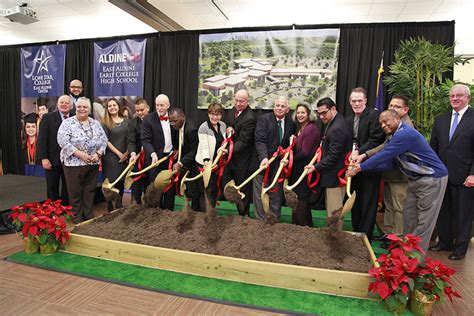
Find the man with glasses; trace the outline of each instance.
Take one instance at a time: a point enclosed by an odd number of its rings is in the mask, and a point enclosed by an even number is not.
[[[344,187],[340,187],[338,173],[344,166],[344,158],[351,148],[352,141],[352,137],[350,129],[344,117],[337,112],[336,105],[332,99],[328,98],[323,98],[317,102],[317,113],[319,117],[324,125],[322,139],[322,157],[320,161],[314,165],[307,166],[309,173],[316,171],[320,173],[319,188],[326,188],[325,197],[327,216],[330,217],[334,211],[341,209],[343,205],[344,191]]]
[[[449,95],[452,110],[437,117],[433,126],[430,144],[442,161],[447,167],[449,176],[448,183],[441,210],[437,222],[439,239],[438,243],[429,249],[433,251],[453,251],[447,258],[453,260],[460,260],[464,258],[470,243],[474,198],[474,113],[469,105],[470,97],[469,87],[461,84],[456,84],[451,89]]]
[[[384,182],[384,187],[383,198],[385,206],[384,221],[384,231],[387,235],[392,233],[398,235],[403,234],[403,208],[405,203],[407,191],[408,181],[407,177],[397,168],[392,168],[394,169],[382,173],[382,179]],[[408,114],[409,111],[408,100],[404,95],[394,95],[389,104],[388,108],[394,110],[398,115],[401,121],[408,126],[414,127]],[[371,157],[384,148],[385,145],[391,136],[387,136],[384,143],[359,155],[356,159],[357,163],[360,163],[367,158]],[[378,239],[385,239],[385,235]]]
[[[357,87],[352,90],[349,99],[353,114],[346,119],[353,134],[353,142],[358,146],[352,155],[351,159],[355,160],[357,156],[383,143],[385,136],[380,126],[378,118],[379,112],[372,108],[367,107],[367,94],[365,88]],[[380,181],[380,172],[366,172],[356,176],[352,179],[352,189],[357,192],[357,197],[351,212],[353,231],[365,233],[371,241],[376,219]]]
[[[234,109],[226,111],[224,121],[227,125],[229,130],[233,130],[233,140],[234,144],[232,158],[230,162],[226,167],[226,172],[229,178],[234,180],[237,186],[250,176],[250,167],[252,155],[254,151],[254,133],[256,122],[256,117],[249,105],[249,96],[247,90],[240,90],[235,93],[234,100]],[[239,215],[244,216],[249,215],[249,210],[251,195],[249,183],[240,190],[245,194],[242,205],[237,204]]]
[[[165,157],[173,151],[172,134],[171,127],[168,114],[168,110],[170,106],[169,98],[164,94],[160,94],[155,99],[155,113],[151,113],[143,119],[141,133],[142,146],[143,146],[145,153],[145,165],[147,166],[156,162],[163,157]],[[158,207],[165,209],[174,210],[174,199],[175,195],[174,190],[168,190],[162,197],[161,201]],[[153,182],[159,172],[163,170],[167,169],[168,163],[167,161],[150,170],[148,175],[150,182]]]
[[[75,79],[70,82],[69,87],[70,96],[72,101],[72,107],[70,112],[70,116],[74,116],[76,111],[76,103],[79,97],[81,97],[83,92],[83,85],[81,81],[77,79]],[[89,116],[91,116],[93,112],[92,108]]]

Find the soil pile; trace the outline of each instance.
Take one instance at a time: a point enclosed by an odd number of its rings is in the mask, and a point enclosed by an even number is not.
[[[141,244],[189,251],[247,259],[329,269],[366,273],[371,266],[369,252],[359,237],[341,231],[337,236],[332,236],[328,229],[317,229],[282,223],[272,225],[246,217],[234,216],[215,216],[210,217],[203,213],[170,211],[138,206],[132,206],[98,218],[91,223],[75,227],[73,233]]]

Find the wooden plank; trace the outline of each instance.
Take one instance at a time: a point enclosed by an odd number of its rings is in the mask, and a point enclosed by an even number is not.
[[[368,298],[368,286],[370,279],[369,274],[290,265],[219,256],[143,245],[105,239],[75,234],[71,234],[71,238],[63,251],[78,254],[110,260],[183,273],[202,276],[281,288],[362,298]]]

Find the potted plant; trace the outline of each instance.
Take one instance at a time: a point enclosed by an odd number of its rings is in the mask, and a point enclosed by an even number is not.
[[[62,206],[60,200],[54,202],[49,199],[42,203],[37,202],[11,207],[12,212],[10,216],[11,220],[16,226],[22,238],[25,252],[29,254],[38,252],[39,249],[43,255],[56,251],[60,245],[65,243],[69,238],[69,234],[67,230],[66,221],[70,221],[72,217],[71,206]]]
[[[377,260],[381,266],[369,269],[369,275],[375,279],[369,285],[368,291],[378,296],[384,303],[384,307],[390,312],[396,315],[403,314],[405,311],[411,291],[413,290],[416,271],[420,261],[414,251],[415,250],[422,254],[423,253],[418,245],[420,238],[410,234],[401,238],[391,234],[387,237],[392,243],[388,249],[389,253],[381,255]]]
[[[411,295],[410,306],[415,315],[430,315],[434,304],[444,302],[444,295],[449,299],[452,304],[454,297],[462,298],[452,287],[450,277],[455,274],[455,270],[446,266],[439,261],[426,257],[423,263],[419,267],[417,273],[414,290]]]
[[[384,83],[387,85],[389,94],[405,94],[410,100],[410,116],[416,129],[426,137],[429,137],[435,117],[439,114],[449,110],[449,100],[442,86],[447,81],[447,76],[453,69],[454,65],[459,64],[464,64],[473,58],[459,55],[460,56],[454,56],[454,46],[447,47],[441,44],[434,44],[422,37],[418,37],[401,41],[400,45],[394,55],[394,61],[389,67],[389,75],[384,78]]]
[[[450,278],[456,271],[444,265],[439,261],[433,260],[429,257],[425,257],[423,250],[419,247],[420,237],[410,234],[403,236],[398,236],[391,234],[387,236],[391,244],[388,249],[389,253],[381,255],[377,260],[381,266],[369,269],[369,273],[375,280],[369,284],[368,291],[378,296],[384,301],[384,305],[387,310],[394,314],[403,314],[405,310],[407,303],[410,297],[410,308],[415,315],[430,315],[434,303],[441,303],[445,294],[452,303],[452,297],[462,297],[452,289]]]

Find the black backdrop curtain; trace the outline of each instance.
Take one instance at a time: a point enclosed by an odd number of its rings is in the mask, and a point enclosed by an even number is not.
[[[133,38],[147,38],[145,65],[144,96],[153,110],[155,96],[161,93],[169,95],[171,105],[183,108],[187,115],[199,123],[206,118],[206,111],[197,109],[199,57],[199,35],[205,33],[270,30],[289,28],[289,26],[275,27],[213,30],[189,31],[167,33],[159,33],[96,39],[87,39],[61,42],[67,45],[65,73],[65,92],[67,92],[69,81],[77,78],[84,82],[84,96],[93,97],[93,43],[97,41]],[[341,28],[336,101],[339,110],[345,115],[351,113],[347,99],[351,89],[357,86],[365,87],[368,91],[369,107],[374,105],[377,71],[383,50],[385,52],[384,59],[385,74],[387,74],[387,67],[393,60],[393,53],[398,47],[400,40],[415,36],[422,36],[434,42],[449,45],[454,45],[454,22],[432,22],[428,23],[409,23],[330,25],[296,26],[300,28]],[[4,173],[22,174],[24,170],[20,136],[20,92],[20,47],[25,46],[41,45],[50,43],[30,44],[0,47],[0,145],[3,150],[3,165]]]
[[[348,101],[351,89],[360,86],[365,88],[368,93],[368,105],[374,108],[377,80],[377,71],[379,67],[382,56],[382,52],[384,52],[384,67],[385,71],[384,75],[388,75],[388,65],[392,64],[394,60],[394,53],[399,46],[400,41],[413,37],[422,36],[435,43],[451,46],[454,44],[454,21],[450,22],[414,23],[401,23],[341,25],[339,59],[337,80],[336,101],[339,110],[343,115],[347,115],[351,113],[351,108]],[[385,104],[387,104],[389,95],[386,95]]]

